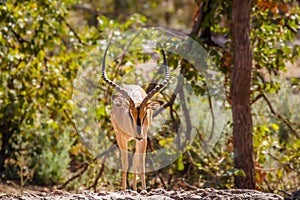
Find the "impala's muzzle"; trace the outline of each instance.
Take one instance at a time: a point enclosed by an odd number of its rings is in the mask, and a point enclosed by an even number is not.
[[[143,134],[143,130],[141,126],[137,125],[137,133],[136,138],[140,140],[143,139],[144,135]]]
[[[136,131],[137,135],[136,138],[140,140],[141,139],[143,138],[143,132],[142,125],[140,117],[140,107],[137,108],[138,114],[136,127]]]

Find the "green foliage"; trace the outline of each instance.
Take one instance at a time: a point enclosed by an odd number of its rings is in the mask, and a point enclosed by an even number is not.
[[[119,35],[127,30],[148,25],[166,24],[189,32],[194,4],[187,1],[169,1],[161,6],[159,1],[138,1],[132,6],[129,1],[83,1],[91,12],[87,12],[80,7],[81,3],[73,0],[54,1],[41,1],[35,0],[25,1],[9,0],[0,6],[0,158],[5,158],[5,163],[0,163],[2,178],[20,179],[23,185],[29,181],[45,185],[60,184],[67,180],[70,175],[78,173],[83,162],[90,161],[91,157],[84,148],[77,135],[72,119],[72,83],[80,66],[89,58],[89,53],[96,48],[102,48],[106,38]],[[262,190],[276,191],[281,190],[292,191],[298,189],[300,172],[299,153],[300,144],[298,135],[300,131],[299,116],[299,93],[287,92],[290,86],[282,87],[283,80],[278,78],[288,61],[292,62],[300,56],[299,46],[292,43],[299,29],[300,13],[297,2],[287,1],[283,3],[271,0],[265,1],[257,0],[252,2],[251,25],[251,40],[254,61],[252,90],[255,158],[257,167],[256,174],[258,185]],[[183,180],[190,185],[204,187],[228,188],[233,187],[233,175],[243,175],[242,171],[234,170],[230,118],[219,143],[214,147],[213,153],[206,155],[204,151],[201,130],[194,141],[179,158],[175,163],[157,172],[149,173],[146,178],[151,187],[175,187],[179,180]],[[191,36],[203,45],[210,54],[212,59],[224,74],[224,87],[227,92],[227,99],[230,99],[228,78],[230,74],[232,56],[230,52],[231,46],[231,1],[203,0],[205,14],[199,35]],[[141,78],[139,72],[132,72],[135,65],[150,60],[147,55],[131,51],[129,55],[111,65],[116,67],[109,69],[109,76],[118,81],[124,74],[131,72],[131,77],[123,81],[131,83]],[[206,94],[205,81],[199,72],[189,63],[179,57],[171,57],[167,58],[173,70],[180,71],[191,85],[195,93],[200,97]],[[112,91],[100,80],[99,87],[100,93],[95,115],[100,119],[99,125],[113,143],[115,139],[109,119],[109,108]],[[152,141],[153,147],[168,147],[176,133],[174,126],[178,121],[176,104],[172,111],[174,116]],[[87,187],[92,185],[102,167],[95,163],[91,163],[88,168],[77,180],[70,183],[69,187],[75,189],[83,185]],[[113,189],[115,185],[120,185],[120,172],[104,167],[102,175],[98,181],[98,187]],[[211,38],[212,33],[217,36],[224,36],[226,41],[223,45],[214,44]],[[299,87],[299,78],[290,80],[294,86]],[[262,95],[266,95],[273,108],[273,112],[268,102]],[[100,60],[90,61],[98,65]],[[226,106],[230,107],[229,101]]]
[[[253,8],[253,30],[251,34],[253,49],[253,57],[255,62],[254,77],[253,75],[254,82],[253,87],[257,88],[253,92],[253,93],[265,91],[270,93],[277,92],[280,88],[280,83],[266,77],[265,73],[269,75],[278,75],[280,71],[286,71],[286,61],[293,62],[300,56],[300,50],[298,45],[290,44],[294,41],[298,28],[299,30],[299,13],[300,11],[298,6],[291,8],[288,13],[277,12],[264,8],[259,1]],[[279,10],[281,6],[288,6],[279,4],[277,6]],[[289,6],[293,6],[292,2]]]
[[[20,2],[16,1],[8,1],[0,6],[1,30],[0,91],[0,114],[1,154],[9,162],[1,164],[1,169],[5,165],[14,169],[14,161],[18,162],[18,155],[29,156],[25,167],[34,168],[34,178],[44,178],[38,179],[42,184],[55,183],[64,178],[69,159],[68,151],[72,143],[70,137],[75,133],[65,131],[72,127],[68,116],[72,105],[70,100],[72,89],[72,80],[76,74],[77,62],[82,55],[78,49],[81,45],[69,29],[65,20],[67,16],[68,8],[73,2],[68,0],[63,3],[56,1],[47,2],[35,1]]]
[[[298,117],[295,113],[299,113],[299,94],[293,92],[291,88],[286,84],[281,84],[281,88],[276,95],[270,95],[269,100],[272,102],[273,108],[284,119],[288,119],[288,121],[284,121],[279,119],[270,112],[270,108],[265,106],[265,102],[257,102],[254,108],[255,123],[256,125],[254,129],[254,146],[256,150],[256,160],[258,167],[266,169],[266,171],[259,169],[257,175],[259,180],[258,184],[262,189],[267,190],[267,187],[277,191],[280,188],[287,191],[293,191],[297,190],[297,185],[299,185],[299,179],[297,178],[300,174],[299,167],[300,166],[299,157],[299,136],[300,126]],[[291,130],[287,125],[289,122],[295,130]],[[281,78],[279,81],[284,82]],[[277,98],[279,94],[281,98]]]
[[[37,142],[33,143],[36,147],[38,142],[44,148],[40,149],[36,149],[36,151],[31,153],[37,153],[37,156],[32,156],[35,160],[30,164],[36,165],[34,177],[33,177],[37,182],[35,183],[42,184],[48,184],[46,185],[60,183],[67,179],[69,164],[71,160],[69,155],[69,151],[72,144],[73,143],[71,139],[68,131],[64,131],[58,141],[54,141],[52,137],[50,141],[49,139],[44,137],[43,134],[36,137]],[[47,134],[47,130],[46,127],[43,131]]]
[[[291,92],[285,95],[285,99],[282,99],[282,91],[288,91],[287,87],[282,88],[284,80],[277,78],[286,71],[286,62],[293,62],[299,58],[299,45],[293,43],[296,37],[300,27],[299,22],[299,15],[300,11],[297,3],[293,1],[283,2],[270,0],[268,1],[252,1],[251,26],[251,41],[253,49],[253,61],[254,65],[253,72],[252,92],[253,102],[252,108],[259,111],[259,114],[253,112],[254,128],[254,142],[256,165],[258,166],[256,172],[258,185],[264,190],[275,191],[279,188],[285,188],[286,190],[293,191],[297,190],[299,178],[293,178],[299,174],[298,170],[291,172],[291,167],[286,167],[292,164],[293,168],[299,165],[298,159],[299,155],[295,154],[296,149],[299,141],[299,121],[297,117],[297,109],[290,109],[290,103],[300,96]],[[230,101],[230,84],[229,79],[231,71],[232,57],[230,50],[232,47],[230,37],[226,38],[228,41],[222,44],[216,43],[212,39],[212,35],[231,36],[231,30],[230,24],[231,16],[231,2],[227,1],[211,1],[201,1],[199,6],[204,16],[198,37],[194,36],[207,50],[216,64],[224,74],[225,79],[224,84],[227,97]],[[299,79],[292,79],[295,89],[299,84]],[[276,163],[276,167],[272,168],[267,162]],[[277,109],[277,105],[283,105],[281,109]],[[273,95],[271,99],[267,99],[269,95]],[[292,178],[282,178],[288,176],[289,174]],[[220,183],[218,186],[226,186]],[[286,145],[292,143],[294,145]],[[214,151],[218,152],[218,148]],[[242,172],[234,172],[234,174]],[[199,149],[194,151],[199,152]],[[281,158],[284,157],[287,161]]]

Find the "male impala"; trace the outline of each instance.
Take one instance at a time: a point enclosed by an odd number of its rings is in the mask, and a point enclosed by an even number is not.
[[[126,190],[126,184],[128,165],[128,140],[135,140],[136,147],[133,162],[133,171],[134,175],[133,180],[133,190],[137,189],[136,175],[139,174],[142,182],[142,190],[146,190],[145,175],[145,161],[147,141],[147,131],[152,121],[152,115],[153,111],[161,106],[162,102],[160,101],[149,101],[153,96],[169,82],[169,72],[164,51],[161,50],[163,56],[165,76],[163,83],[159,84],[147,94],[139,85],[126,85],[121,87],[107,78],[106,71],[106,55],[110,44],[108,44],[104,54],[102,65],[102,76],[105,82],[114,88],[118,91],[117,95],[113,96],[113,99],[111,115],[111,122],[116,134],[116,139],[121,152],[122,170],[122,189]]]

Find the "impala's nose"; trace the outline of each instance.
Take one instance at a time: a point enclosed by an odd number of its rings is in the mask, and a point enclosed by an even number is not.
[[[136,136],[136,139],[140,141],[140,140],[145,139],[141,136]]]
[[[137,126],[137,133],[136,138],[140,140],[143,139],[142,127],[141,126]]]

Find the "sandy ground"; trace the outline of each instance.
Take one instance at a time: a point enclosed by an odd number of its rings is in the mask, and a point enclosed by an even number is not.
[[[112,192],[101,191],[96,193],[91,191],[84,191],[80,193],[70,193],[66,191],[58,190],[50,191],[46,188],[33,186],[27,187],[23,190],[25,191],[21,193],[19,188],[14,185],[11,185],[0,183],[0,200],[27,200],[31,199],[44,200],[56,199],[69,200],[136,200],[170,200],[177,199],[175,200],[183,199],[190,200],[194,199],[213,200],[240,200],[244,199],[251,200],[283,200],[284,198],[275,194],[265,193],[253,190],[230,189],[226,190],[218,190],[210,188],[206,189],[198,189],[189,191],[181,190],[171,191],[167,191],[163,189],[153,189],[149,191],[143,191],[139,193],[131,190]]]

